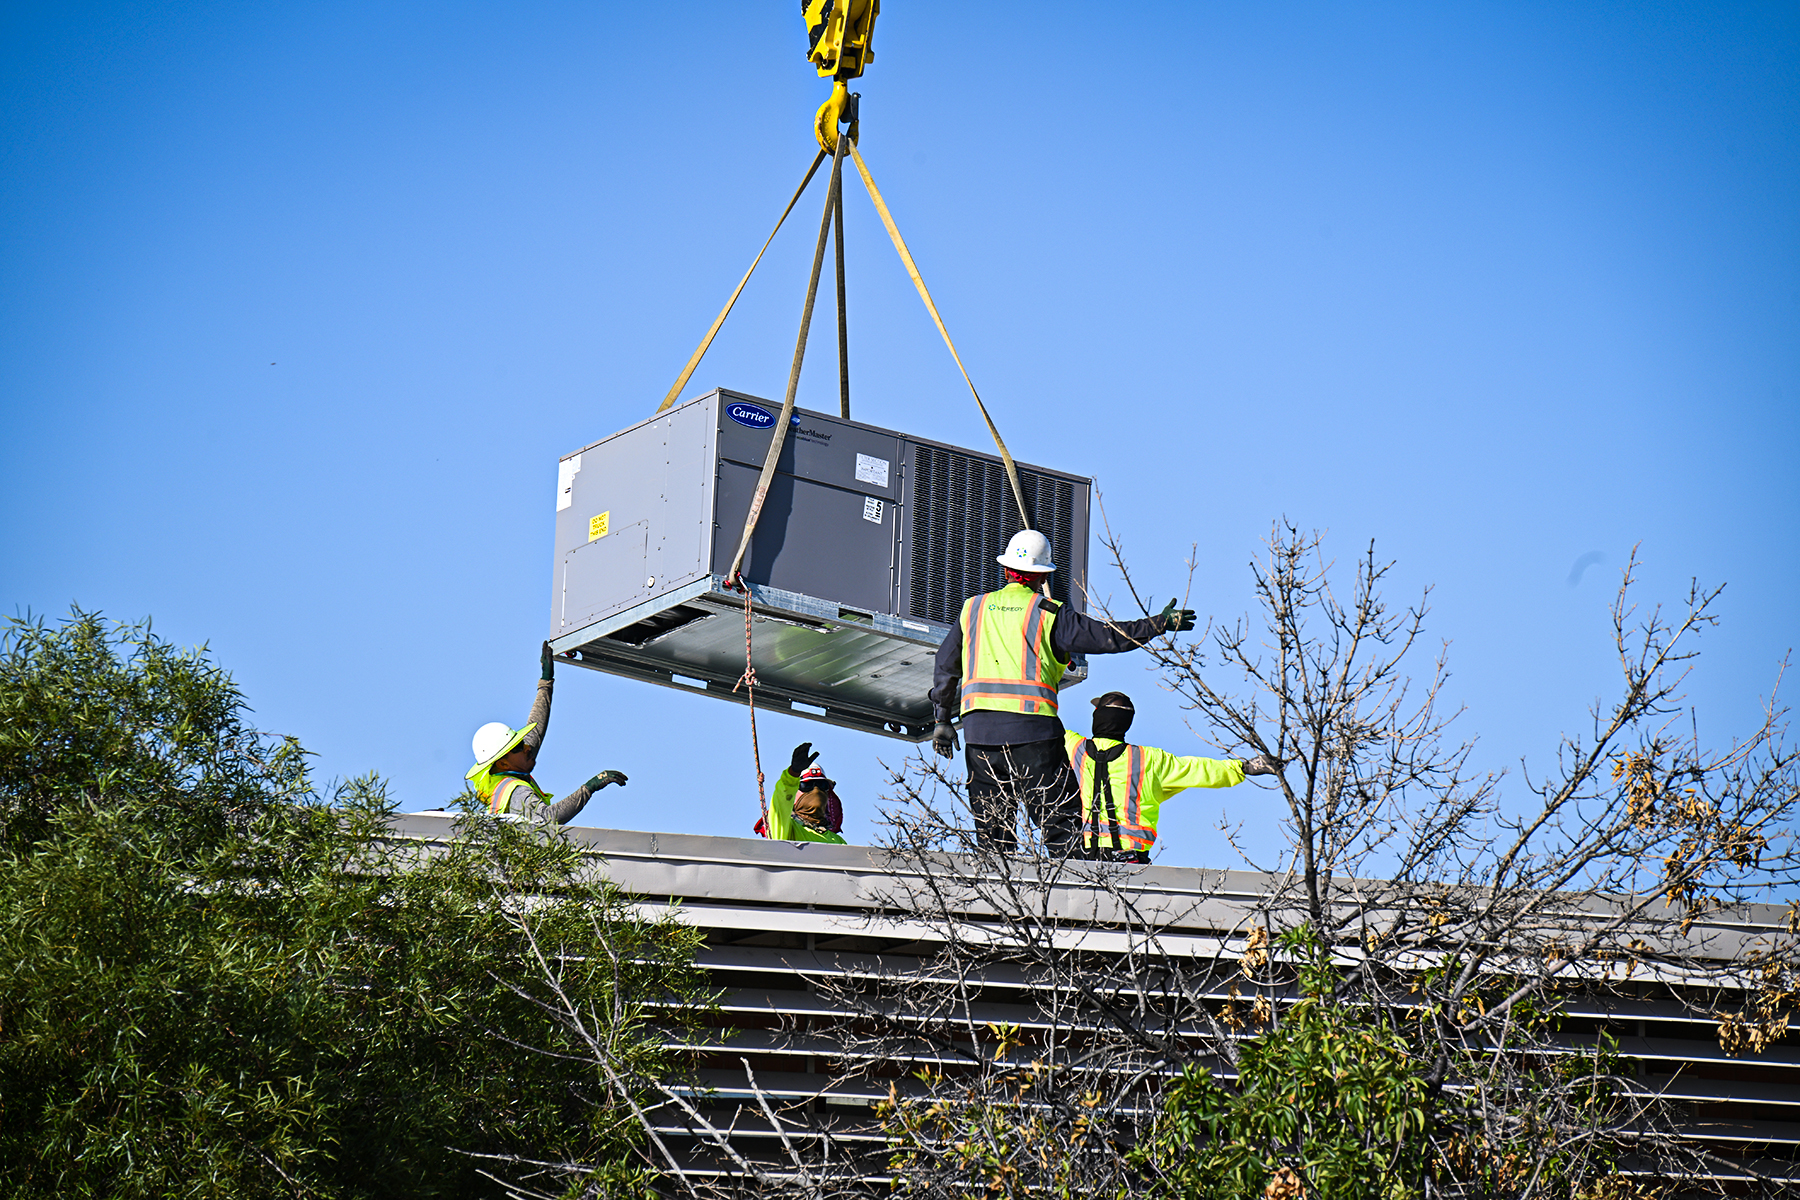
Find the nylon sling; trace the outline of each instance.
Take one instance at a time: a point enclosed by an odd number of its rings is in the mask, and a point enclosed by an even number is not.
[[[755,686],[750,640],[752,588],[739,576],[777,465],[793,409],[825,247],[834,218],[837,223],[837,263],[841,406],[843,417],[849,417],[842,218],[842,165],[848,151],[908,274],[967,384],[1000,454],[1022,527],[1032,526],[1014,460],[967,371],[917,267],[878,188],[855,145],[857,97],[852,97],[849,108],[850,127],[838,133],[824,214],[818,238],[785,399],[732,562],[724,575],[727,586],[741,586],[745,592],[746,669],[738,684]],[[672,407],[742,293],[768,247],[827,155],[824,148],[816,155],[774,229],[656,411]],[[767,820],[767,802],[755,725],[754,690],[749,696],[752,739],[760,806]],[[1050,594],[1047,579],[1041,590],[1046,598]],[[1055,712],[1054,693],[1047,704]],[[832,127],[840,123],[834,109]]]

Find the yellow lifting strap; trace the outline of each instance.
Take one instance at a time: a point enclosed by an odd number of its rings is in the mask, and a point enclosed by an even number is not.
[[[918,293],[921,297],[969,388],[1002,458],[1023,527],[1032,528],[1032,521],[1024,503],[1021,486],[1013,459],[965,367],[916,265],[858,149],[852,141],[849,152],[886,229]]]
[[[791,368],[784,399],[749,508],[739,544],[725,576],[728,585],[741,585],[740,572],[776,471],[794,408],[824,256],[836,203],[841,195],[841,169],[845,148],[851,146],[847,136],[840,136],[816,245]]]
[[[662,412],[674,405],[740,296],[767,249],[804,192],[819,167],[826,157],[826,151],[821,150],[814,158],[798,188],[784,210],[768,238],[673,385],[655,412]]]

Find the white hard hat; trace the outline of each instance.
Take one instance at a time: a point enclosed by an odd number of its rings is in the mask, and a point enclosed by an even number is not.
[[[1056,567],[1052,561],[1050,544],[1043,534],[1035,530],[1024,529],[1012,536],[1004,552],[995,560],[1002,565],[1021,571],[1042,573],[1054,571]]]
[[[466,773],[465,778],[472,779],[523,741],[527,733],[535,727],[535,721],[517,730],[502,722],[489,722],[478,729],[472,739],[472,750],[477,764]]]

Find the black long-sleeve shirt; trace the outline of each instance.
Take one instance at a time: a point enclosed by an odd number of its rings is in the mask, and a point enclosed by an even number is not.
[[[1139,647],[1166,631],[1160,615],[1133,621],[1103,622],[1059,605],[1051,633],[1051,647],[1058,660],[1067,665],[1075,653],[1094,654],[1122,653]],[[1061,738],[1065,729],[1057,715],[1020,713],[978,709],[962,716],[962,734],[967,743],[977,745],[1007,745]],[[935,721],[946,722],[959,709],[961,680],[963,675],[961,622],[954,624],[937,652],[933,686],[930,693]]]

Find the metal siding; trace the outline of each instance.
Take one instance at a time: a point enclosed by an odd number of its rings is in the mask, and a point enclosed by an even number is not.
[[[778,472],[819,483],[852,490],[894,503],[899,502],[901,438],[892,432],[796,408],[777,466]],[[732,420],[725,412],[731,403],[751,403],[778,417],[781,404],[723,390],[717,393],[718,458],[760,470],[766,460],[772,430],[751,430]],[[857,478],[857,454],[889,464],[886,485]]]
[[[863,1016],[834,999],[824,981],[912,980],[929,989],[955,980],[978,989],[961,1016],[978,1021],[1079,1032],[1070,994],[1027,967],[989,961],[976,976],[952,976],[937,957],[946,926],[895,911],[892,899],[923,869],[946,870],[967,879],[971,863],[902,861],[879,848],[573,827],[565,833],[598,861],[644,917],[672,916],[697,928],[705,939],[696,958],[717,990],[726,1031],[674,1035],[670,1047],[701,1051],[701,1080],[715,1090],[696,1102],[739,1152],[763,1166],[783,1163],[780,1146],[748,1091],[743,1059],[748,1059],[765,1091],[814,1103],[785,1108],[784,1138],[817,1149],[821,1132],[832,1132],[832,1155],[866,1155],[867,1179],[886,1185],[887,1130],[866,1111],[867,1102],[886,1096],[886,1074],[902,1089],[917,1068],[953,1070],[968,1060],[925,1044],[879,1069],[846,1079],[850,1068],[865,1067],[842,1032]],[[1800,1054],[1790,1042],[1736,1058],[1722,1053],[1707,1022],[1646,980],[1642,999],[1560,995],[1565,1047],[1591,1051],[1601,1029],[1613,1035],[1612,1052],[1640,1063],[1638,1076],[1617,1080],[1624,1094],[1686,1102],[1685,1133],[1719,1154],[1719,1177],[1743,1180],[1748,1164],[1775,1178],[1755,1195],[1789,1195],[1800,1180]],[[1247,928],[1269,920],[1270,898],[1285,881],[1253,872],[1155,866],[1121,867],[1117,896],[1068,877],[1043,895],[1048,937],[1091,956],[1094,963],[1146,944],[1141,930],[1154,929],[1162,953],[1216,963],[1216,975],[1196,980],[1209,1002],[1220,1005],[1234,993]],[[1740,936],[1780,934],[1786,918],[1780,905],[1746,904],[1710,916],[1685,935],[1669,927],[1663,936],[1689,950],[1741,954]],[[459,825],[487,818],[427,812],[392,817],[387,837],[423,851],[462,835]],[[680,1159],[722,1176],[738,1167],[707,1159],[709,1142],[686,1122],[664,1120],[658,1130]],[[992,927],[979,889],[957,889],[965,934]],[[1567,914],[1572,929],[1611,914],[1602,898],[1586,897]],[[731,824],[743,828],[756,818],[753,793]],[[817,1072],[790,1071],[796,1056],[820,1060]],[[1290,985],[1272,996],[1284,1005],[1298,998]],[[1235,1079],[1231,1063],[1217,1062],[1220,1078]],[[1123,996],[1137,995],[1124,974]]]

